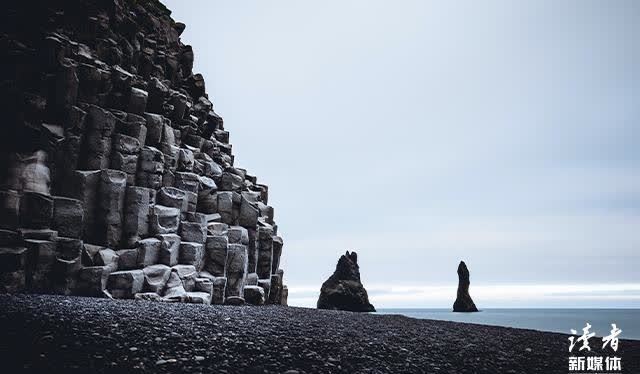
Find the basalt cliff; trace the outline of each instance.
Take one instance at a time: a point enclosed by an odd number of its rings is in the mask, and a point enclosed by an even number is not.
[[[279,265],[283,242],[277,234],[273,208],[268,205],[268,188],[245,170],[235,166],[229,134],[206,92],[203,76],[193,72],[194,51],[179,38],[186,26],[171,19],[169,10],[156,0],[84,0],[18,1],[4,1],[0,24],[0,39],[3,67],[0,71],[0,101],[3,117],[3,132],[0,142],[0,291],[6,292],[33,292],[215,304],[286,304],[287,291]]]

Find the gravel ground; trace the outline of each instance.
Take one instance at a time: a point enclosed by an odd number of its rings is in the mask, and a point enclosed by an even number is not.
[[[394,315],[376,315],[275,306],[257,307],[212,306],[37,295],[0,296],[0,368],[0,372],[9,373],[22,371],[43,372],[141,372],[150,373],[173,372],[202,373],[312,373],[316,372],[373,373],[568,373],[568,346],[567,335],[518,329],[408,318]],[[640,373],[640,341],[621,340],[617,356],[622,357],[623,373]],[[599,338],[591,343],[596,355],[611,355],[612,351],[600,352]]]

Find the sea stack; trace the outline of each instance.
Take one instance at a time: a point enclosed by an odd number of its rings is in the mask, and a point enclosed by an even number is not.
[[[361,282],[360,277],[359,266],[357,262],[357,253],[347,251],[340,258],[337,264],[335,272],[322,285],[319,299],[317,305],[317,309],[343,310],[357,312],[375,312],[375,308],[369,302],[367,293]]]
[[[454,303],[453,308],[453,312],[479,312],[475,305],[469,293],[470,277],[469,271],[464,261],[461,261],[458,267],[457,274],[458,274],[459,282],[457,292],[457,297]]]

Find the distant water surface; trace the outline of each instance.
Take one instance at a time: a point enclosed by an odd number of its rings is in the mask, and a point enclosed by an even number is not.
[[[615,323],[623,331],[618,338],[640,340],[640,309],[534,309],[485,309],[476,313],[455,313],[448,309],[379,309],[378,314],[398,314],[415,318],[441,320],[520,328],[571,334],[570,330],[575,329],[582,335],[582,329],[588,321],[592,326],[590,332],[595,332],[597,336],[610,335],[611,323]]]

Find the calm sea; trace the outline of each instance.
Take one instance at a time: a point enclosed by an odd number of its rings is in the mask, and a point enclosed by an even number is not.
[[[379,309],[378,314],[399,314],[415,318],[441,320],[512,327],[564,333],[569,334],[571,329],[576,329],[580,334],[587,321],[592,325],[591,332],[596,332],[597,336],[609,335],[611,328],[611,323],[615,323],[622,331],[620,338],[640,340],[640,309],[485,309],[476,313],[454,313],[449,309]]]

